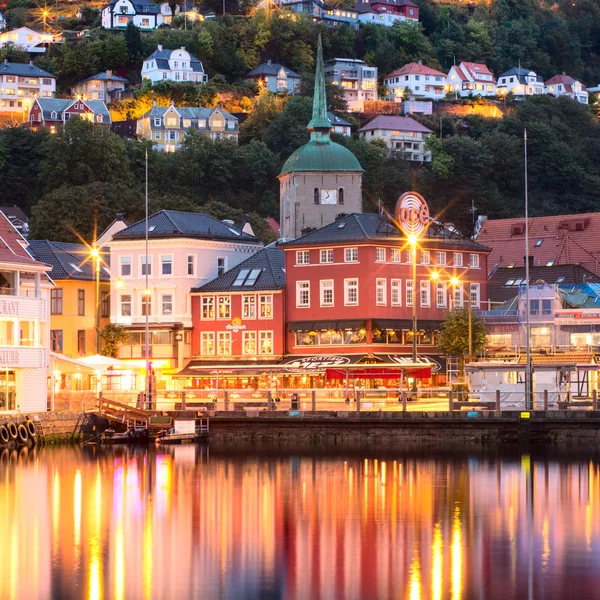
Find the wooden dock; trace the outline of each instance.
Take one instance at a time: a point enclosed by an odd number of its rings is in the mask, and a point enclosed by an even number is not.
[[[116,401],[99,398],[98,403],[98,414],[113,423],[124,424],[128,426],[158,430],[167,429],[172,426],[172,421],[171,417],[163,416],[160,411],[142,410]]]

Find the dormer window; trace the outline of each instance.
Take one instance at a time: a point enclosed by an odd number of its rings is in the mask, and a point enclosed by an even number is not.
[[[520,223],[518,224],[512,225],[511,230],[511,234],[512,236],[517,235],[523,235],[525,230],[525,225],[524,223]]]
[[[154,126],[159,127],[161,124],[161,119],[159,118],[154,118]]]
[[[51,120],[57,120],[58,116],[57,112],[53,111],[50,116]]]

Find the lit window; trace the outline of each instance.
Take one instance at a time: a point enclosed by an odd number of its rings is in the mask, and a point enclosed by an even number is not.
[[[223,332],[217,332],[217,354],[221,356],[226,356],[231,355],[231,351],[232,339],[231,332],[227,331]]]
[[[214,332],[201,332],[201,355],[214,355],[215,351],[215,336]]]
[[[256,354],[256,331],[243,331],[243,339],[242,354]]]
[[[252,319],[256,318],[256,295],[243,295],[242,298],[242,312],[243,318],[248,319]]]
[[[259,331],[259,354],[273,354],[273,331]]]
[[[273,319],[273,299],[272,295],[259,295],[259,318],[264,319]]]
[[[229,319],[231,315],[231,296],[219,296],[217,301],[218,311],[218,319]]]
[[[211,320],[215,318],[214,307],[214,296],[208,297],[202,297],[202,307],[201,318],[204,320]]]

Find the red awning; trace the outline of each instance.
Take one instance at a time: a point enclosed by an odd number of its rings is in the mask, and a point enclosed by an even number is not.
[[[421,367],[414,369],[402,369],[391,367],[374,367],[348,370],[344,369],[326,369],[326,375],[327,379],[340,379],[344,380],[348,377],[366,379],[385,379],[394,378],[398,379],[405,375],[419,379],[426,379],[431,378],[431,367]]]

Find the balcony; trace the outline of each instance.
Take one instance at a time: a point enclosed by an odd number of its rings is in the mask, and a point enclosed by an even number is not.
[[[48,310],[47,301],[41,298],[18,296],[8,292],[9,288],[1,288],[0,299],[0,316],[11,316],[23,318],[48,319]]]
[[[48,356],[46,348],[37,348],[13,346],[0,346],[0,369],[23,368],[37,368],[46,367],[48,363]]]

